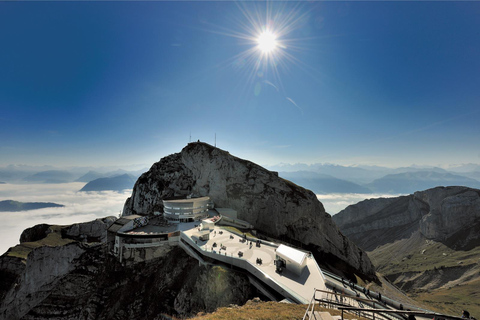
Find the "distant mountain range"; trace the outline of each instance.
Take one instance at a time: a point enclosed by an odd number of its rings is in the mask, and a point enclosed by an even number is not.
[[[67,183],[72,181],[74,177],[73,174],[67,171],[55,170],[48,170],[33,174],[23,178],[24,181],[36,183]]]
[[[104,178],[105,176],[106,175],[95,171],[90,171],[83,175],[79,178],[74,181],[79,182],[89,182],[100,178]]]
[[[359,193],[366,194],[373,192],[368,188],[347,180],[339,179],[329,175],[305,171],[300,171],[298,172],[280,172],[279,176],[295,183],[303,187],[313,191],[317,194],[340,193]]]
[[[439,186],[466,186],[474,188],[480,188],[480,182],[474,179],[449,173],[443,173],[432,171],[419,171],[417,172],[409,172],[387,175],[382,178],[374,180],[372,183],[366,184],[366,187],[375,192],[379,192],[393,194],[406,194]]]
[[[0,212],[5,212],[9,211],[10,212],[25,211],[45,208],[58,207],[64,207],[64,205],[54,203],[38,202],[21,202],[10,200],[3,200],[5,201],[0,201]]]
[[[369,194],[373,193],[394,194],[408,194],[419,190],[423,190],[440,186],[464,186],[474,188],[480,188],[480,181],[463,176],[438,170],[436,171],[416,171],[393,174],[388,174],[369,183],[363,184],[359,184],[346,180],[337,178],[329,175],[306,171],[288,172],[279,172],[279,176],[311,190],[317,194],[342,193],[352,193]]]
[[[309,189],[318,194],[339,193],[357,193],[368,194],[372,193],[393,194],[406,194],[439,186],[465,186],[475,188],[480,188],[480,165],[472,164],[451,167],[450,171],[439,167],[410,166],[410,167],[391,168],[376,166],[344,166],[332,164],[313,164],[309,165],[303,164],[283,164],[269,167],[268,169],[279,172],[280,176],[297,184]]]
[[[128,174],[137,178],[148,169],[145,169],[129,171],[115,168],[112,170],[105,171],[106,168],[96,168],[98,169],[83,167],[72,167],[65,169],[60,169],[49,166],[34,167],[30,166],[20,166],[11,165],[4,167],[0,167],[0,181],[7,183],[17,184],[30,183],[59,183],[82,182],[89,182],[99,178],[105,178]]]
[[[480,164],[468,164],[457,166],[452,166],[447,169],[436,167],[415,166],[392,168],[377,166],[347,166],[317,163],[309,165],[305,164],[284,164],[268,167],[269,170],[276,171],[284,178],[313,191],[318,194],[347,193],[370,194],[374,193],[391,194],[406,194],[438,186],[451,186],[455,185],[480,188]],[[81,182],[87,183],[82,191],[120,190],[133,188],[135,181],[146,169],[131,171],[117,169],[106,171],[101,168],[73,167],[66,169],[60,169],[52,167],[39,167],[17,166],[11,165],[0,169],[0,180],[9,183],[58,183]],[[126,175],[133,177],[133,181],[128,177],[117,178]]]
[[[115,176],[114,177],[100,178],[94,180],[87,183],[80,191],[106,191],[104,190],[121,191],[127,189],[132,189],[136,181],[137,177],[127,174]]]

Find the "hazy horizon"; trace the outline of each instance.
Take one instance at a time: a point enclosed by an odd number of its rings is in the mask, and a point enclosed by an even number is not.
[[[11,247],[19,243],[19,239],[22,231],[37,224],[43,223],[48,224],[66,225],[90,221],[99,218],[110,216],[118,217],[126,200],[131,194],[131,190],[126,190],[122,192],[105,191],[97,192],[78,192],[86,183],[74,182],[58,184],[0,184],[0,200],[12,200],[24,202],[53,202],[66,206],[61,208],[47,208],[35,210],[15,212],[0,212],[2,219],[0,226],[0,231],[2,238],[0,245],[0,256]],[[327,212],[333,215],[347,206],[365,199],[380,197],[391,197],[397,195],[371,194],[331,194],[316,196],[322,202]]]
[[[480,161],[477,163],[456,163],[444,165],[426,164],[421,165],[413,163],[409,165],[399,166],[391,166],[379,164],[356,164],[358,163],[345,164],[325,162],[323,163],[309,163],[301,162],[289,163],[281,162],[270,164],[256,163],[269,170],[278,171],[283,169],[286,171],[291,171],[314,170],[316,166],[339,166],[353,168],[361,168],[372,169],[383,168],[390,169],[413,168],[417,169],[422,168],[429,169],[438,168],[454,172],[468,172],[469,167],[476,168],[480,168]],[[148,171],[151,166],[160,159],[151,163],[139,164],[113,165],[109,166],[105,165],[100,166],[88,165],[83,165],[73,166],[69,165],[63,166],[57,166],[49,164],[41,164],[33,165],[8,163],[10,164],[0,164],[0,170],[16,170],[34,173],[52,170],[59,170],[70,171],[82,174],[92,171],[103,173],[110,173],[116,171],[138,172],[143,170]],[[250,159],[244,158],[245,160],[254,161]]]

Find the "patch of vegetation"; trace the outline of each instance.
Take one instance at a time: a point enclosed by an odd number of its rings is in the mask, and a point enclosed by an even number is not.
[[[435,311],[461,317],[462,310],[464,309],[469,311],[471,315],[477,318],[480,316],[480,304],[478,303],[480,300],[480,279],[461,285],[457,285],[446,290],[433,290],[429,292],[420,292],[412,294],[412,298],[422,303]]]
[[[209,314],[201,314],[189,319],[192,320],[229,320],[233,319],[244,320],[260,319],[265,320],[298,320],[302,319],[306,311],[307,305],[290,304],[286,303],[272,302],[257,302],[254,300],[247,302],[243,307],[235,306],[220,308],[214,312]],[[342,311],[322,308],[317,306],[314,311],[326,311],[332,315],[340,315]],[[359,319],[356,315],[344,314],[344,319]]]
[[[75,240],[64,238],[62,238],[61,231],[66,226],[59,226],[55,225],[49,227],[49,232],[46,237],[38,241],[32,242],[24,242],[10,249],[7,253],[8,256],[17,257],[26,260],[28,255],[33,249],[38,248],[44,246],[49,246],[53,247],[62,246],[70,243],[75,242]]]

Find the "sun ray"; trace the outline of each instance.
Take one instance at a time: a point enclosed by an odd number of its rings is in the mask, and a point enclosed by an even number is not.
[[[308,11],[302,10],[302,5],[289,3],[265,1],[267,2],[241,2],[236,4],[240,14],[232,15],[232,23],[237,27],[209,26],[213,28],[206,31],[240,40],[238,44],[247,48],[224,61],[218,63],[217,68],[226,70],[232,67],[241,79],[233,90],[248,99],[252,93],[256,95],[255,87],[264,84],[275,83],[276,91],[286,97],[285,90],[282,79],[294,67],[305,71],[310,74],[312,70],[297,56],[306,52],[306,44],[313,43],[309,40],[305,42],[305,37],[300,37],[296,30],[302,27],[308,18]]]

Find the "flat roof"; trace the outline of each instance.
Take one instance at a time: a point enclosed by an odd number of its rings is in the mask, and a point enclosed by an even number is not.
[[[143,217],[139,215],[129,215],[127,216],[123,216],[115,221],[107,230],[111,232],[116,232],[128,223],[135,219],[136,218]]]
[[[302,264],[304,260],[307,256],[307,253],[288,246],[281,244],[277,249],[276,253],[288,258],[292,260],[296,263],[300,265]]]
[[[210,198],[206,196],[206,197],[189,198],[188,200],[187,198],[181,199],[163,199],[163,201],[173,202],[180,203],[186,203],[191,202],[195,200],[209,200]]]

